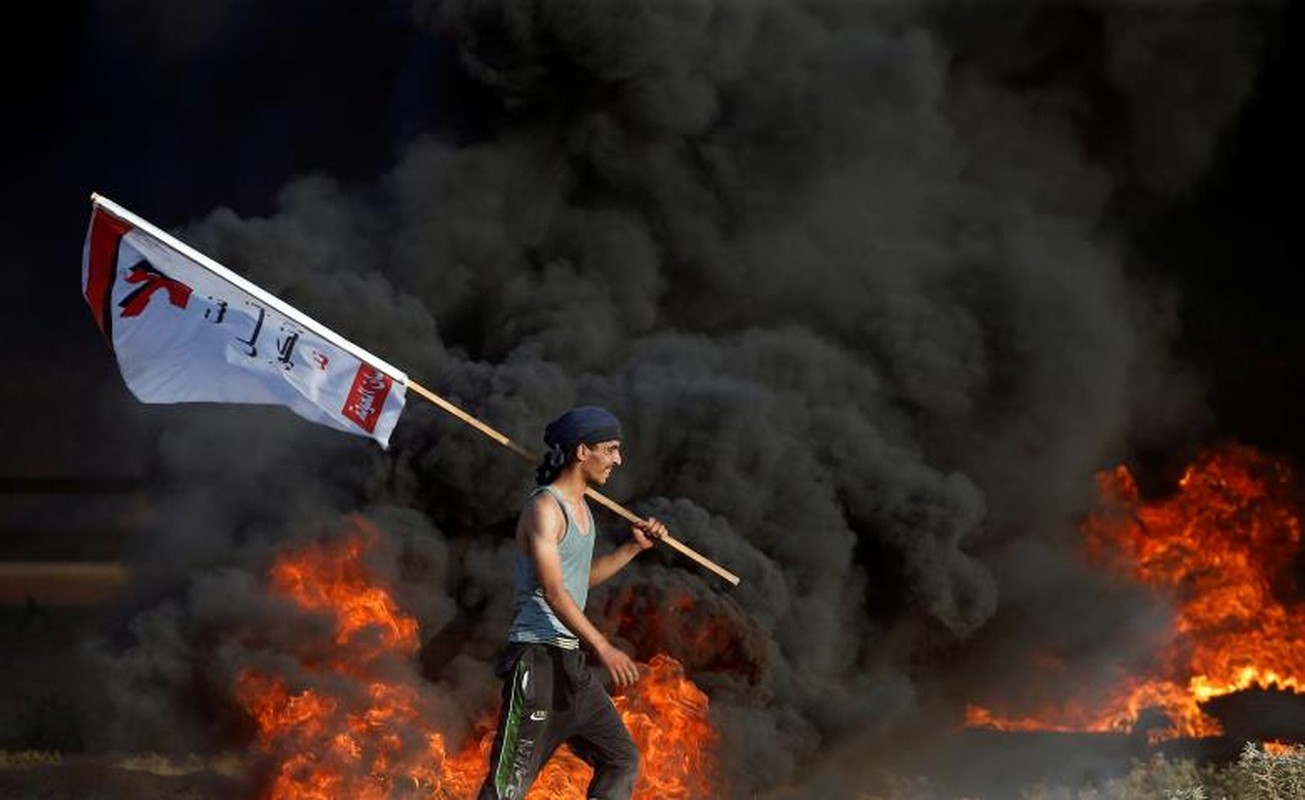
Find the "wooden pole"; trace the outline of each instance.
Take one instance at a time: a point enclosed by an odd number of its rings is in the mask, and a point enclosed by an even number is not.
[[[407,382],[407,388],[483,434],[533,465],[538,462],[539,457],[516,443],[502,433],[409,378]],[[733,585],[741,583],[739,577],[668,534],[656,540],[666,544],[719,576]],[[592,488],[587,488],[586,495],[631,523],[640,524],[647,521]]]
[[[668,533],[656,540],[666,544],[719,576],[733,585],[737,586],[741,582],[739,577],[675,538]],[[608,498],[592,488],[587,488],[585,494],[631,523],[641,523],[645,521],[618,503]]]

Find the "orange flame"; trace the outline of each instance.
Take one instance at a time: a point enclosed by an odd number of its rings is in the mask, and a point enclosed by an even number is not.
[[[1104,509],[1088,518],[1083,527],[1089,553],[1118,574],[1150,586],[1170,599],[1176,610],[1173,628],[1159,645],[1152,675],[1123,677],[1105,702],[1076,699],[1024,717],[1000,715],[975,704],[966,709],[966,725],[1007,730],[1128,731],[1146,708],[1161,709],[1171,722],[1169,728],[1151,732],[1152,741],[1181,736],[1213,736],[1223,733],[1217,721],[1201,711],[1201,702],[1253,687],[1305,692],[1305,627],[1278,598],[1280,569],[1299,553],[1301,528],[1292,493],[1294,478],[1287,466],[1240,445],[1203,454],[1186,472],[1174,497],[1144,504],[1131,474],[1124,466],[1097,476]]]
[[[487,770],[495,717],[479,723],[480,736],[457,754],[447,755],[444,738],[435,723],[437,711],[414,661],[419,646],[417,621],[401,610],[363,563],[363,556],[383,534],[364,518],[352,517],[349,535],[340,540],[283,552],[269,572],[269,591],[305,610],[325,615],[334,623],[331,637],[305,646],[290,669],[296,677],[279,677],[259,669],[244,670],[235,681],[234,697],[255,723],[258,749],[269,762],[265,796],[271,800],[324,800],[343,797],[382,800],[396,795],[447,798],[473,798]],[[712,796],[716,734],[708,719],[708,699],[685,675],[679,662],[660,654],[642,668],[640,682],[614,701],[642,754],[642,769],[635,797],[685,799]],[[582,797],[592,769],[564,748],[545,767],[528,796],[533,799]]]
[[[1300,757],[1305,754],[1305,750],[1301,746],[1290,743],[1277,741],[1266,741],[1262,743],[1262,748],[1267,755],[1278,757]]]

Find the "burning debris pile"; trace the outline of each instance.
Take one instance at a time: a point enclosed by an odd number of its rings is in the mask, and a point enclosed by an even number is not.
[[[266,774],[266,796],[272,800],[380,799],[406,795],[463,800],[474,796],[487,769],[493,718],[482,719],[477,735],[456,753],[448,752],[441,724],[442,708],[417,670],[418,626],[364,564],[364,555],[384,533],[365,519],[355,515],[341,538],[287,549],[279,555],[268,576],[267,590],[305,614],[329,620],[322,638],[305,637],[282,675],[267,668],[247,668],[235,679],[234,698],[256,723],[256,749]],[[643,667],[641,680],[615,701],[644,758],[636,797],[691,800],[717,795],[713,760],[717,737],[709,719],[707,699],[673,658],[659,654]],[[580,797],[591,770],[578,758],[566,752],[548,764],[530,795],[533,799]]]
[[[1089,557],[1123,580],[1150,586],[1157,603],[1173,605],[1172,628],[1157,644],[1149,668],[1138,674],[1121,674],[1107,697],[1071,697],[1059,706],[1017,715],[974,705],[967,710],[966,724],[1007,730],[1132,731],[1145,710],[1158,710],[1168,723],[1149,730],[1152,739],[1214,736],[1223,733],[1217,721],[1202,710],[1203,702],[1250,688],[1273,689],[1300,693],[1305,687],[1305,626],[1294,606],[1301,601],[1294,577],[1300,555],[1301,527],[1296,478],[1286,465],[1241,445],[1207,451],[1185,472],[1174,495],[1152,502],[1142,500],[1131,472],[1122,466],[1098,476],[1103,509],[1086,520],[1083,528]]]

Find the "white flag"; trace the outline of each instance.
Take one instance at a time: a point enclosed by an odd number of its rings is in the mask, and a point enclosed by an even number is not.
[[[203,401],[284,405],[308,420],[352,433],[369,436],[385,447],[405,403],[406,375],[190,247],[106,199],[95,196],[83,257],[83,292],[97,324],[111,344],[127,386],[142,402],[163,403]]]

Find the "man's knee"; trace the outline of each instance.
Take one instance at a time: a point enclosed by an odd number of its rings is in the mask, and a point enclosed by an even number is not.
[[[607,766],[611,776],[611,784],[615,790],[614,797],[629,797],[632,793],[638,777],[641,764],[641,756],[636,746],[631,740],[626,747],[622,747],[612,754]]]
[[[629,750],[620,754],[614,759],[613,768],[632,777],[637,777],[641,764],[641,756],[636,747],[631,746]]]

